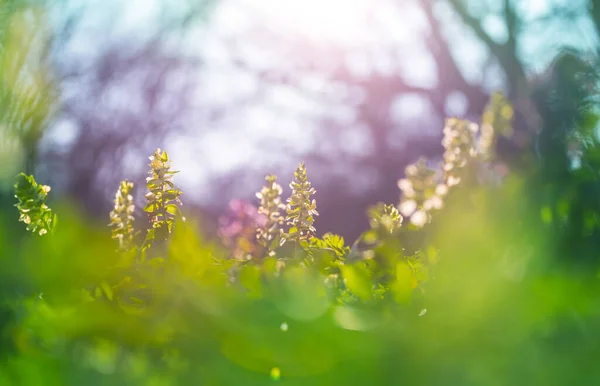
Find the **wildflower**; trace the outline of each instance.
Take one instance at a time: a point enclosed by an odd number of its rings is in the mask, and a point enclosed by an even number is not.
[[[272,243],[277,239],[280,234],[280,229],[284,222],[284,218],[281,211],[287,207],[281,202],[282,187],[276,182],[278,178],[274,175],[269,175],[265,177],[267,184],[255,195],[260,201],[260,205],[258,209],[258,213],[265,216],[265,223],[256,229],[256,236],[259,243],[268,250],[272,252]]]
[[[460,173],[460,169],[464,168],[476,152],[475,145],[475,135],[479,129],[477,125],[465,120],[460,120],[455,118],[447,119],[443,132],[444,136],[442,144],[445,149],[443,170],[447,172],[447,175],[455,176]]]
[[[426,211],[422,210],[417,210],[411,217],[411,223],[416,226],[419,227],[423,227],[426,223],[428,220],[428,215]]]
[[[380,203],[375,206],[369,208],[368,211],[370,225],[372,229],[382,231],[385,233],[392,233],[401,226],[403,219],[397,208],[393,205],[387,205]]]
[[[450,175],[447,180],[446,182],[448,187],[450,187],[458,185],[460,183],[461,179],[460,177],[457,177]]]
[[[167,153],[157,148],[155,152],[150,158],[150,170],[146,182],[149,191],[145,196],[148,202],[143,210],[148,213],[152,226],[148,231],[144,245],[145,249],[152,243],[157,235],[164,240],[171,231],[177,215],[181,215],[177,204],[182,205],[179,196],[183,193],[175,187],[171,177],[179,171],[171,171],[171,165]]]
[[[481,132],[477,146],[477,152],[483,161],[490,161],[493,157],[493,148],[495,144],[495,134],[493,126],[489,124],[482,125]]]
[[[398,186],[402,193],[401,201],[398,207],[400,213],[404,216],[408,217],[412,216],[420,210],[426,211],[430,211],[434,209],[441,209],[443,205],[442,197],[447,193],[447,186],[438,182],[439,178],[439,174],[428,166],[425,159],[420,159],[415,163],[407,166],[405,170],[406,177],[398,181]]]
[[[415,212],[418,206],[416,201],[411,199],[411,200],[402,201],[399,206],[400,213],[401,213],[406,216],[410,216],[411,214]]]
[[[315,216],[319,215],[316,209],[316,201],[310,197],[316,192],[308,180],[304,162],[302,162],[294,173],[294,180],[290,185],[292,192],[291,196],[287,199],[286,220],[287,224],[291,226],[289,232],[286,238],[298,242],[305,241],[313,237],[316,231],[313,225]]]
[[[423,201],[425,197],[431,194],[431,189],[435,186],[437,177],[436,171],[430,168],[424,158],[420,158],[416,163],[407,166],[405,170],[406,178],[398,182],[398,186],[402,191],[404,199],[414,199],[418,201]]]
[[[134,218],[133,215],[135,208],[131,191],[135,187],[133,183],[126,180],[121,182],[115,196],[114,203],[114,207],[110,214],[111,223],[108,225],[112,227],[112,238],[118,240],[119,244],[119,250],[126,251],[133,245],[133,236],[134,232],[133,225]]]
[[[445,196],[448,192],[448,186],[443,184],[438,184],[435,191],[438,196]]]
[[[412,183],[409,179],[403,178],[405,179],[400,179],[398,182],[398,186],[400,190],[404,193],[405,196],[410,197],[414,196],[416,193],[413,187]]]
[[[443,206],[443,202],[440,196],[435,195],[423,202],[423,209],[427,211],[429,211],[433,209],[441,209]]]
[[[56,222],[55,216],[45,203],[47,196],[51,189],[49,185],[39,185],[35,180],[33,176],[29,176],[22,173],[17,176],[14,187],[15,191],[15,197],[18,201],[15,205],[19,212],[19,220],[27,225],[26,230],[37,233],[41,236],[47,234],[53,229]]]

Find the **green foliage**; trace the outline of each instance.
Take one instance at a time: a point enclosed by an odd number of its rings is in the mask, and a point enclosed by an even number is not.
[[[343,258],[349,253],[350,249],[349,247],[345,245],[344,238],[338,235],[327,233],[323,235],[322,239],[315,237],[311,239],[311,246],[318,249],[323,250],[329,250],[333,252],[337,258]]]
[[[48,185],[40,185],[35,181],[34,177],[22,173],[17,176],[15,186],[14,184],[15,196],[18,201],[16,205],[20,215],[19,220],[27,225],[27,230],[42,235],[52,231],[56,224],[56,216],[53,215],[52,211],[46,204],[47,196],[51,189]]]

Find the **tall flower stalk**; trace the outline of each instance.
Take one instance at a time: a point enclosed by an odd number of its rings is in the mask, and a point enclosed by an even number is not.
[[[111,223],[108,225],[112,227],[112,238],[118,240],[119,248],[120,251],[128,251],[133,245],[134,230],[133,226],[134,218],[133,214],[135,209],[133,198],[131,192],[134,186],[135,185],[127,180],[121,182],[115,196],[114,203],[114,207],[110,214]]]
[[[15,191],[15,197],[19,201],[15,205],[20,213],[19,220],[27,225],[26,229],[31,232],[38,233],[40,236],[52,231],[56,223],[56,217],[46,204],[47,196],[51,189],[50,186],[38,184],[32,176],[22,173],[17,176],[14,187]]]
[[[447,185],[451,187],[457,185],[468,174],[470,162],[477,156],[476,141],[476,136],[480,127],[476,124],[466,120],[462,120],[454,118],[446,119],[445,126],[443,130],[444,136],[442,144],[445,149],[443,168]]]
[[[299,245],[313,237],[316,231],[313,225],[314,221],[314,217],[318,215],[316,208],[316,201],[311,198],[316,192],[307,178],[307,172],[303,161],[294,173],[294,179],[289,186],[292,190],[291,196],[287,199],[286,218],[286,223],[291,226],[288,233],[285,238],[294,242]]]
[[[172,177],[179,171],[172,171],[170,162],[166,152],[156,148],[155,154],[149,157],[150,161],[150,168],[149,175],[146,180],[146,184],[149,191],[145,196],[148,202],[143,210],[148,213],[152,227],[148,230],[143,249],[147,248],[153,243],[155,239],[166,240],[168,236],[171,233],[176,217],[181,214],[178,206],[182,204],[179,198],[182,193],[172,182]]]
[[[265,176],[266,184],[256,196],[260,201],[260,205],[258,209],[258,213],[265,216],[265,222],[263,226],[258,227],[256,236],[259,244],[264,247],[267,253],[272,254],[278,243],[282,226],[285,220],[281,212],[287,207],[281,201],[282,188],[277,182],[277,177],[273,174]]]
[[[441,209],[443,205],[443,198],[447,191],[447,186],[438,182],[438,173],[433,169],[428,166],[426,160],[421,157],[417,162],[406,167],[405,172],[405,177],[397,182],[402,194],[399,206],[399,212],[403,215],[409,217],[412,224],[418,227],[422,227],[429,221],[430,211],[437,209]]]
[[[398,229],[399,229],[403,221],[403,217],[394,204],[387,205],[383,203],[378,203],[377,205],[369,207],[367,212],[371,229],[378,233],[383,235],[387,234],[391,234]]]

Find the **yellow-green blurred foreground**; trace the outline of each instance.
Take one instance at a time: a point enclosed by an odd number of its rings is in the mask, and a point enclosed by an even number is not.
[[[25,235],[12,212],[3,213],[0,235],[1,354],[0,385],[261,385],[274,383],[302,385],[535,385],[598,384],[600,371],[597,365],[600,319],[600,288],[593,263],[582,269],[570,260],[556,255],[558,226],[538,210],[528,209],[529,195],[519,178],[510,178],[500,187],[475,188],[460,193],[462,197],[436,215],[437,227],[429,231],[427,246],[416,253],[428,264],[416,277],[399,262],[408,261],[399,243],[388,241],[378,248],[372,260],[381,265],[391,264],[395,277],[374,277],[383,270],[365,269],[365,259],[337,259],[325,247],[311,259],[287,259],[285,266],[268,257],[257,263],[235,263],[226,258],[226,252],[202,238],[190,222],[178,224],[162,256],[143,261],[117,252],[105,224],[92,224],[65,204],[55,207],[61,222],[51,235]],[[333,271],[343,276],[343,286],[331,283]],[[379,291],[377,282],[389,286]],[[412,230],[407,237],[420,233]]]

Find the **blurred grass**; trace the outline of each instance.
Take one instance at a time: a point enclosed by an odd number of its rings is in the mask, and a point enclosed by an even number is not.
[[[476,385],[598,383],[600,376],[594,361],[597,353],[600,289],[594,276],[556,269],[542,228],[516,232],[512,229],[521,216],[534,216],[511,202],[520,188],[507,183],[504,188],[486,188],[471,192],[462,204],[450,208],[439,217],[440,227],[432,244],[439,250],[429,279],[423,287],[423,300],[409,302],[337,304],[317,271],[291,267],[280,276],[248,273],[242,283],[228,283],[227,268],[216,263],[225,253],[198,235],[192,226],[175,234],[166,268],[141,272],[134,282],[144,284],[138,295],[146,305],[138,309],[117,306],[114,300],[93,297],[95,285],[104,281],[114,283],[123,278],[109,233],[103,224],[93,225],[66,205],[56,207],[62,222],[53,237],[32,237],[16,229],[14,220],[3,215],[0,248],[0,294],[3,306],[0,384],[40,385],[199,384],[260,385],[273,382],[292,385],[383,384]]]

